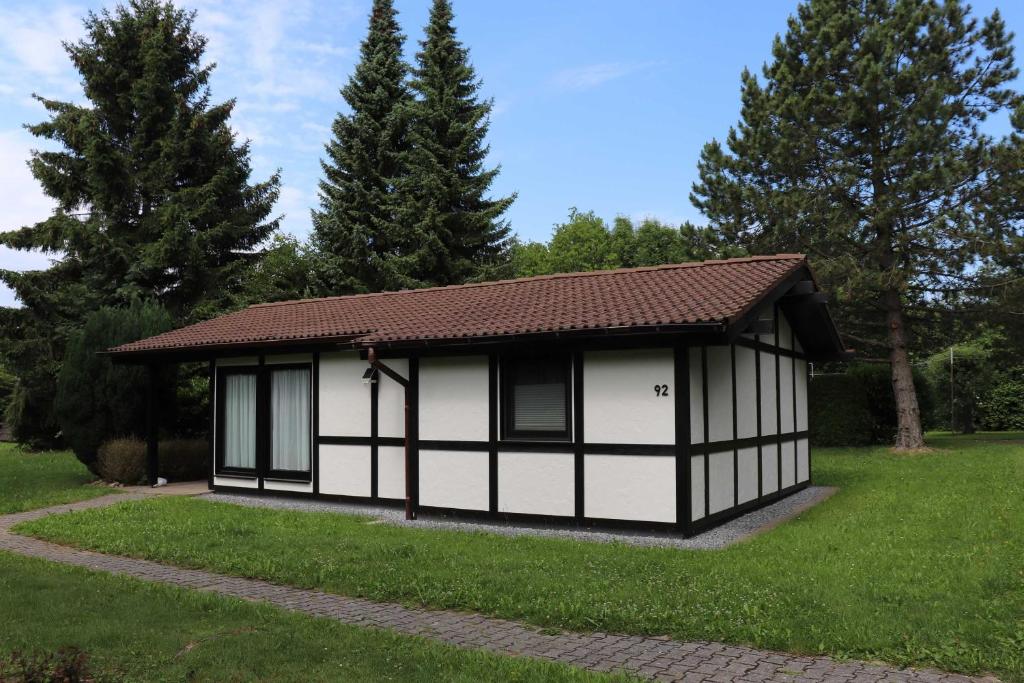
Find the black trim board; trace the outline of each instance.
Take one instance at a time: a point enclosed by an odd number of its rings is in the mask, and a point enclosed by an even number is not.
[[[583,354],[580,350],[572,353],[572,362],[571,375],[572,389],[571,393],[573,425],[574,481],[574,504],[575,518],[581,522],[585,517],[585,453],[583,447],[585,434],[584,415],[584,391]]]

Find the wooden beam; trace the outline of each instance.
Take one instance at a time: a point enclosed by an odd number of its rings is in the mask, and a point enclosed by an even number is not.
[[[816,288],[814,282],[810,280],[803,280],[794,284],[794,285],[786,294],[786,296],[791,296],[811,294],[815,292]]]
[[[828,300],[827,295],[821,292],[814,292],[806,294],[788,294],[779,301],[783,306],[806,305],[812,304],[816,305],[827,304]]]
[[[157,483],[159,467],[158,443],[159,425],[159,402],[160,380],[159,365],[150,362],[147,366],[148,383],[147,381],[147,389],[146,431],[147,435],[147,455],[146,466],[148,483],[151,487]]]

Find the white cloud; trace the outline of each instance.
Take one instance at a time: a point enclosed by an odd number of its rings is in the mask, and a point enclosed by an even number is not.
[[[631,74],[653,67],[656,63],[650,62],[638,63],[608,62],[564,69],[557,72],[549,79],[550,84],[556,87],[569,90],[588,90]]]
[[[284,214],[281,224],[281,230],[303,239],[308,235],[311,229],[311,220],[310,211],[316,203],[316,196],[301,188],[293,185],[284,185],[281,189],[279,198],[274,210],[274,215]]]
[[[9,95],[19,94],[24,97],[33,92],[50,97],[80,99],[82,95],[78,77],[62,45],[62,41],[75,42],[85,33],[81,21],[86,11],[76,6],[62,4],[48,10],[37,7],[0,7],[0,26],[4,27],[0,34],[0,72],[7,76],[2,90]]]
[[[0,231],[12,230],[35,223],[47,217],[53,209],[54,202],[44,195],[38,183],[32,176],[26,164],[29,158],[34,139],[26,131],[15,129],[0,132],[0,188],[3,188],[4,210],[0,223]],[[0,247],[0,268],[14,270],[28,270],[48,267],[50,257],[37,252],[17,251]],[[0,305],[15,305],[14,293],[0,284]]]

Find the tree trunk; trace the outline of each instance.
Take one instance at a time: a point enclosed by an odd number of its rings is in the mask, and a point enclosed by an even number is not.
[[[902,306],[899,294],[896,290],[888,290],[885,295],[892,380],[897,413],[897,431],[895,445],[896,450],[906,450],[925,447],[921,424],[920,411],[913,380],[911,366],[907,351]]]

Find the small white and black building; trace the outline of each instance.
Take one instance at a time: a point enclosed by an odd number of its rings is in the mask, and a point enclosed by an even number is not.
[[[449,287],[263,304],[110,350],[116,361],[147,364],[155,371],[162,363],[208,361],[213,429],[211,489],[405,504],[410,515],[423,510],[508,517],[559,519],[578,524],[622,524],[695,533],[805,487],[811,482],[812,460],[808,439],[808,363],[847,355],[806,261],[802,255],[779,255],[656,267],[547,276]],[[155,473],[157,408],[151,400],[150,453]]]

